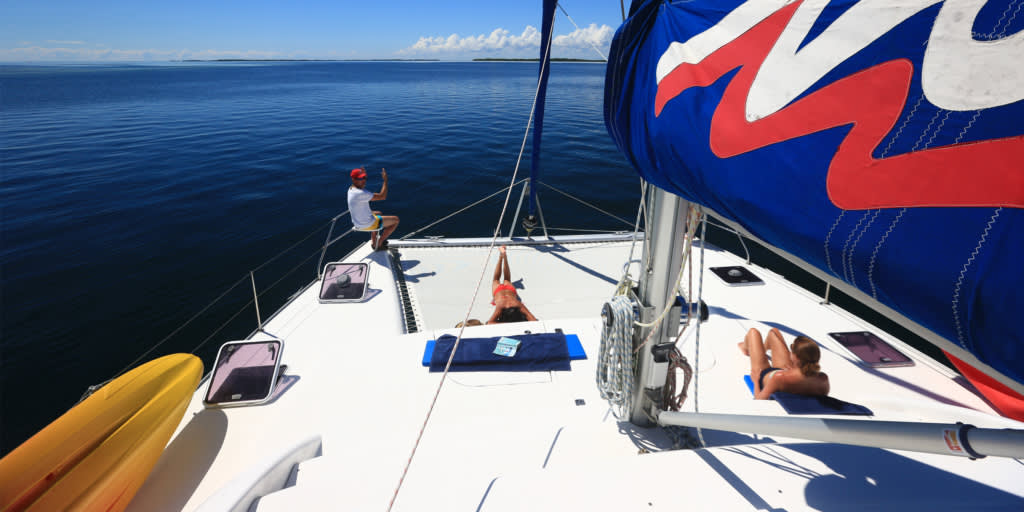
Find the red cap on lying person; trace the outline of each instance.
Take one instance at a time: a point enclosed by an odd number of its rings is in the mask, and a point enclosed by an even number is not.
[[[356,168],[351,171],[350,175],[352,179],[361,179],[366,177],[367,175],[364,169],[360,168]]]

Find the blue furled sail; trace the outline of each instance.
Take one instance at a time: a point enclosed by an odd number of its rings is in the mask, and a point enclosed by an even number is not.
[[[929,331],[946,352],[968,356],[1001,374],[998,378],[1020,392],[1024,378],[1024,213],[1024,21],[1017,1],[849,0],[695,0],[687,2],[636,0],[613,42],[606,77],[605,120],[610,135],[638,172],[655,185],[707,207],[837,283],[843,283]]]
[[[536,199],[536,185],[539,173],[540,159],[540,149],[542,137],[547,84],[550,73],[550,58],[551,34],[557,0],[543,0],[543,14],[539,60],[538,82],[538,88],[535,107],[535,115],[533,125],[531,163],[530,192],[528,207],[528,216],[533,217],[535,213]]]

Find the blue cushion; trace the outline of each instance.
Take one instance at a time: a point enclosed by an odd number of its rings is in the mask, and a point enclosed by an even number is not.
[[[545,371],[554,370],[567,371],[571,369],[566,336],[560,333],[546,333],[506,336],[522,342],[513,357],[501,356],[493,353],[498,341],[502,337],[480,338],[462,338],[449,370],[453,372],[476,371]],[[444,335],[436,340],[429,362],[431,372],[443,371],[456,341],[456,336]]]

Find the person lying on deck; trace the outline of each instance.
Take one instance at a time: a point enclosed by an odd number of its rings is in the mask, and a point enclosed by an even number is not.
[[[779,330],[774,328],[769,331],[766,340],[762,341],[761,333],[756,329],[751,328],[748,332],[743,342],[738,343],[740,350],[749,357],[751,366],[750,377],[754,385],[754,399],[770,399],[773,392],[780,391],[802,395],[821,396],[827,395],[830,390],[828,376],[819,369],[820,349],[813,340],[805,336],[797,336],[789,350],[786,345]],[[771,363],[769,360],[765,350],[771,350]]]
[[[517,295],[515,288],[511,280],[511,274],[507,258],[506,247],[502,246],[499,250],[500,254],[498,263],[493,276],[492,285],[493,305],[495,305],[495,310],[487,322],[489,324],[526,321],[536,321],[537,319],[521,301]]]

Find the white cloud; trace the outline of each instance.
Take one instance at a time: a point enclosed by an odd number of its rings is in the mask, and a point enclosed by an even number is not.
[[[606,24],[599,27],[594,23],[585,28],[574,30],[571,34],[556,36],[553,40],[553,44],[556,48],[560,47],[575,48],[589,48],[594,46],[605,51],[610,45],[614,32],[612,28]]]
[[[458,52],[476,52],[493,50],[518,49],[537,47],[540,41],[540,33],[534,26],[527,26],[519,36],[513,35],[507,30],[500,28],[496,29],[489,34],[461,37],[457,33],[446,37],[422,37],[412,46],[399,52],[405,54],[434,54]]]
[[[49,44],[68,45],[82,45],[86,43],[82,41],[76,41],[54,40],[48,40],[45,42]]]
[[[496,57],[511,57],[524,54],[526,50],[539,49],[541,38],[540,30],[532,26],[527,26],[520,35],[515,35],[503,28],[494,29],[490,34],[463,37],[456,34],[434,37],[422,37],[413,45],[397,52],[402,56],[438,58],[489,52]],[[606,53],[614,32],[612,28],[606,25],[592,24],[588,27],[575,30],[569,34],[554,36],[553,43],[555,57],[565,56],[558,53],[569,53],[579,57],[579,50],[590,50],[590,57],[598,57],[591,47],[595,46]]]

